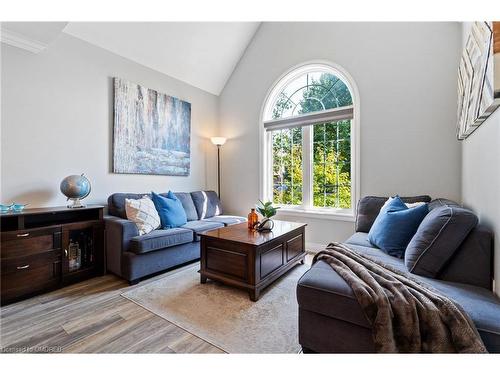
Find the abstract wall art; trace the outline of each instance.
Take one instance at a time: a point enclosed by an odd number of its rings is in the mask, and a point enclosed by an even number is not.
[[[462,55],[458,71],[458,100],[457,123],[457,136],[459,140],[465,139],[500,106],[500,22],[474,22],[471,27]]]
[[[120,78],[114,78],[114,122],[113,145],[113,173],[120,173],[164,175],[179,176],[187,176],[190,172],[190,140],[191,104],[187,102],[128,81]]]

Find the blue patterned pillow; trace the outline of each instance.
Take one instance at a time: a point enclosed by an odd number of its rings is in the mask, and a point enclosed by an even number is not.
[[[428,206],[426,203],[410,208],[401,200],[398,195],[385,204],[380,211],[368,234],[368,240],[374,245],[391,256],[402,258],[408,244],[416,232],[420,224],[428,212]]]
[[[152,192],[152,199],[157,210],[162,224],[162,228],[166,229],[179,227],[187,223],[187,217],[184,209],[180,200],[170,191],[169,191],[166,197],[160,195],[156,193]]]

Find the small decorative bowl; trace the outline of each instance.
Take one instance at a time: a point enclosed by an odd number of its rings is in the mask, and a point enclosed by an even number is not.
[[[6,213],[10,210],[12,205],[6,205],[0,204],[0,212],[2,213]]]
[[[12,211],[17,212],[21,212],[27,205],[28,204],[13,203],[11,206]]]

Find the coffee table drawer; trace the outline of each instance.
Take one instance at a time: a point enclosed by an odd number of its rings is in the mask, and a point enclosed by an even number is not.
[[[260,232],[248,229],[247,223],[237,224],[202,233],[200,248],[201,255],[200,270],[200,283],[205,284],[210,279],[247,290],[252,301],[257,301],[262,290],[267,287],[298,263],[303,263],[305,255],[304,248],[305,228],[306,224],[302,223],[290,222],[276,220],[273,230],[269,232]]]
[[[280,242],[280,244],[260,254],[260,278],[262,279],[280,267],[284,264],[283,258],[284,248],[284,244]]]
[[[208,271],[227,274],[242,280],[247,280],[247,256],[248,255],[233,251],[209,246],[207,248],[206,267]]]
[[[304,242],[303,236],[304,235],[300,234],[288,240],[287,240],[286,244],[287,248],[287,261],[289,261],[304,251],[303,240]]]

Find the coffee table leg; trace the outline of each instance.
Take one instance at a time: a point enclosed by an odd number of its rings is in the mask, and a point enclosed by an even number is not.
[[[205,284],[207,280],[207,277],[203,275],[200,275],[200,282],[201,284]]]
[[[258,300],[260,296],[260,291],[258,290],[250,290],[249,293],[250,300],[254,302],[258,301]]]

